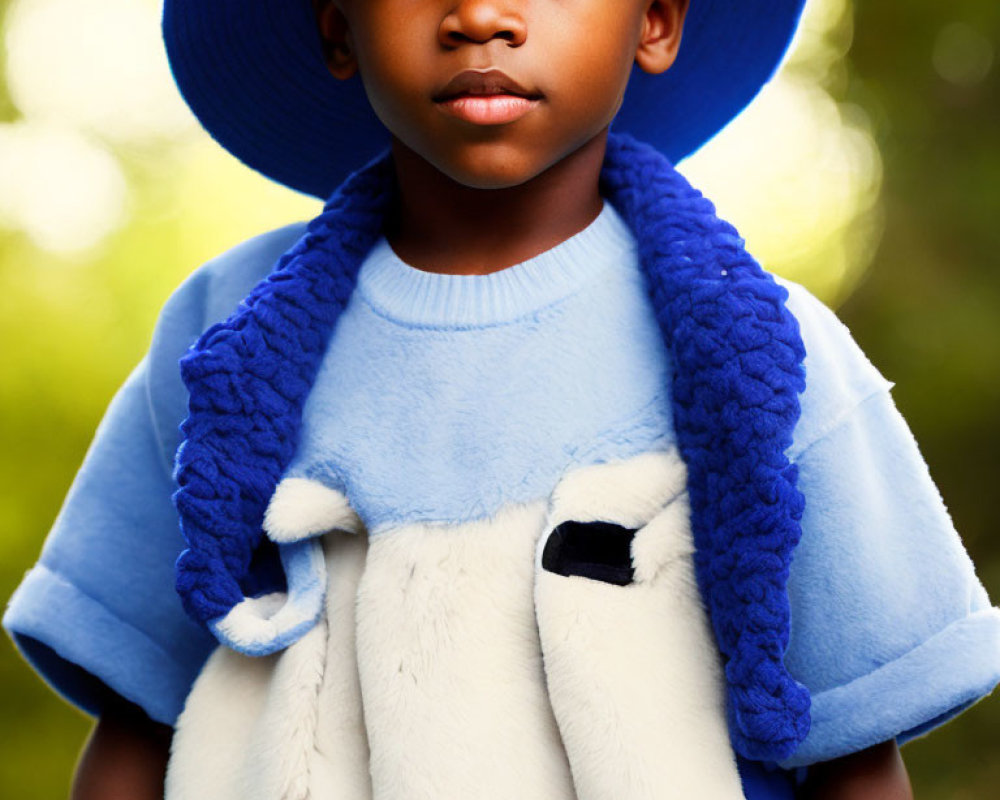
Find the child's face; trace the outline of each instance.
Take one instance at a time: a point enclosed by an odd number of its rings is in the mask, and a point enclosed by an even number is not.
[[[476,188],[496,188],[517,185],[531,179],[606,130],[621,104],[633,62],[650,72],[663,72],[675,59],[687,0],[333,0],[318,0],[318,19],[327,47],[328,64],[335,77],[347,78],[358,70],[375,113],[398,140],[455,181]]]

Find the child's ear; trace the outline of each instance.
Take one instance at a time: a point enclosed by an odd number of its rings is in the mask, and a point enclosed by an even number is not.
[[[328,69],[333,76],[341,80],[345,80],[353,76],[357,71],[357,60],[346,18],[334,0],[312,0],[314,10],[323,45],[324,56]]]
[[[635,59],[640,68],[651,74],[661,74],[671,67],[675,60],[680,46],[683,26],[690,0],[649,0],[644,17]]]

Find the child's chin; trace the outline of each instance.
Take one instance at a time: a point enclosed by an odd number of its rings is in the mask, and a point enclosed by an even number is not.
[[[526,183],[545,171],[551,165],[543,159],[527,158],[514,154],[501,152],[492,154],[478,153],[469,158],[436,165],[439,170],[456,182],[470,188],[487,190],[509,188]]]

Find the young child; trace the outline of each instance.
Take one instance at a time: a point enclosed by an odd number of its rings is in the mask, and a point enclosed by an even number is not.
[[[166,0],[163,29],[178,85],[206,128],[229,150],[269,177],[330,200],[316,220],[256,237],[197,271],[166,304],[147,356],[114,400],[40,559],[12,600],[4,622],[26,657],[67,698],[102,717],[78,774],[77,797],[161,797],[170,726],[175,728],[165,791],[170,798],[580,798],[905,798],[910,792],[895,745],[932,729],[989,692],[1000,678],[1000,617],[986,596],[883,380],[832,315],[800,287],[770,278],[746,253],[740,238],[668,163],[691,153],[750,101],[778,63],[794,30],[802,2],[647,0],[319,0],[315,3]]]

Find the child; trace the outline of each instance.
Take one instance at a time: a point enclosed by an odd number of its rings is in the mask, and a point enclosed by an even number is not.
[[[748,257],[735,233],[645,139],[675,160],[692,151],[749,102],[779,60],[793,31],[801,3],[688,4],[682,0],[448,0],[355,0],[307,5],[167,0],[164,31],[178,84],[205,126],[230,150],[270,177],[331,200],[317,220],[254,239],[197,272],[165,306],[149,354],[114,401],[40,561],[13,599],[5,623],[29,659],[70,699],[103,716],[77,787],[96,796],[119,776],[129,796],[158,796],[166,744],[152,724],[118,711],[124,699],[175,730],[167,788],[168,797],[416,798],[905,797],[909,792],[894,744],[928,731],[990,691],[1000,677],[1000,618],[985,596],[883,380],[832,316],[798,286],[773,281]],[[176,461],[176,515],[169,501],[177,424],[186,417]],[[168,590],[175,558],[176,586],[188,620]]]

